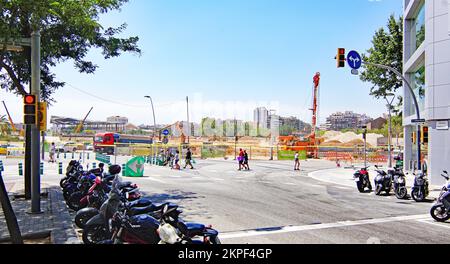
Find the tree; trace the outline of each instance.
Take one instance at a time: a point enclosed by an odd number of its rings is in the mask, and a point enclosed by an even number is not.
[[[380,28],[375,34],[372,41],[372,47],[367,52],[367,54],[362,54],[363,60],[367,62],[380,64],[390,66],[402,73],[403,71],[403,18],[401,17],[397,20],[394,15],[391,15],[387,25],[387,32],[384,28]],[[360,79],[365,82],[369,82],[373,84],[370,94],[378,99],[382,98],[388,94],[396,91],[403,86],[402,79],[390,71],[388,71],[373,66],[363,65],[364,69],[360,76]],[[400,107],[403,101],[401,97],[398,97]]]
[[[103,58],[108,59],[119,56],[124,52],[129,52],[141,55],[141,50],[137,47],[138,37],[122,38],[116,37],[126,29],[127,25],[123,24],[116,28],[103,28],[99,21],[99,16],[111,11],[120,9],[128,0],[86,0],[82,1],[68,0],[0,0],[1,13],[0,18],[0,35],[4,42],[0,44],[0,88],[21,95],[26,94],[25,85],[31,82],[31,47],[24,47],[23,52],[11,52],[6,50],[6,42],[23,38],[30,38],[33,31],[39,28],[41,35],[41,98],[48,102],[53,102],[52,95],[57,89],[64,87],[65,83],[56,80],[56,76],[51,69],[59,63],[71,60],[80,73],[93,74],[99,66],[85,58],[92,48],[102,49]]]

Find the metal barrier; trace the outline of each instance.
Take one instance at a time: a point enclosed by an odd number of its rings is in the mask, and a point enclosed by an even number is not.
[[[18,164],[18,168],[19,176],[23,176],[23,164],[21,162]]]
[[[63,174],[63,164],[64,163],[60,162],[58,164],[58,174],[61,175]]]
[[[111,165],[111,161],[109,156],[108,155],[98,154],[97,152],[96,156],[96,160],[106,164]]]

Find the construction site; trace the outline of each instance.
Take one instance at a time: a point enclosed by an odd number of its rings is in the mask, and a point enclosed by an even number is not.
[[[293,160],[297,152],[301,159],[327,159],[350,164],[360,162],[364,156],[364,147],[369,154],[368,159],[374,162],[387,162],[387,148],[385,143],[380,143],[384,136],[377,134],[368,134],[365,143],[362,135],[354,132],[318,131],[320,78],[320,73],[315,73],[312,82],[311,125],[311,130],[301,135],[279,136],[275,138],[271,134],[265,137],[260,137],[247,135],[243,136],[235,132],[234,136],[217,135],[201,136],[193,136],[191,123],[180,121],[170,125],[149,129],[143,129],[127,123],[127,118],[113,117],[106,121],[89,121],[88,119],[94,108],[92,107],[82,119],[59,117],[53,116],[50,121],[52,128],[42,135],[43,150],[48,151],[50,143],[56,143],[58,152],[70,152],[93,151],[101,154],[135,156],[157,156],[169,149],[183,152],[189,147],[193,153],[194,157],[205,159],[209,158],[234,159],[241,148],[247,150],[251,159],[282,160]],[[2,139],[0,143],[0,155],[17,156],[23,146],[24,128],[16,125],[12,119],[5,102],[2,102],[7,115],[2,117],[1,131]],[[397,139],[398,152],[402,142]],[[204,129],[202,125],[199,129]],[[191,130],[187,129],[191,125]]]

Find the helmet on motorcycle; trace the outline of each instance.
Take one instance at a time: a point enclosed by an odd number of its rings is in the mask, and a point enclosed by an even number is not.
[[[121,170],[121,166],[117,165],[113,165],[109,167],[109,173],[112,175],[116,175],[120,173],[122,169]]]

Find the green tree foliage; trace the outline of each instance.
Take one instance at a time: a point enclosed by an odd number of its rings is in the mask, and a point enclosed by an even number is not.
[[[59,88],[63,87],[65,83],[56,80],[56,77],[51,68],[62,62],[73,61],[75,67],[80,73],[93,74],[99,66],[85,57],[92,48],[100,49],[104,58],[108,59],[119,56],[124,52],[129,52],[140,55],[141,51],[137,45],[138,37],[121,38],[117,37],[126,29],[127,25],[123,24],[116,28],[104,28],[99,22],[99,16],[114,10],[119,10],[128,0],[35,0],[0,0],[0,38],[4,39],[0,46],[0,88],[22,95],[26,93],[25,85],[29,83],[31,78],[30,65],[31,49],[25,46],[23,52],[15,52],[7,51],[4,43],[22,38],[30,38],[32,33],[36,29],[40,29],[41,37],[41,98],[46,101],[51,102],[53,93]]]
[[[403,18],[401,17],[397,20],[394,15],[391,15],[387,25],[387,30],[384,28],[380,28],[375,34],[372,41],[372,47],[368,50],[366,54],[362,54],[363,60],[367,62],[380,64],[390,66],[402,73],[403,71]],[[367,65],[363,65],[364,69],[360,76],[362,81],[372,83],[371,95],[377,98],[382,98],[389,93],[395,92],[403,86],[402,79],[394,74],[393,72]],[[399,96],[399,104],[402,105],[402,98]]]

